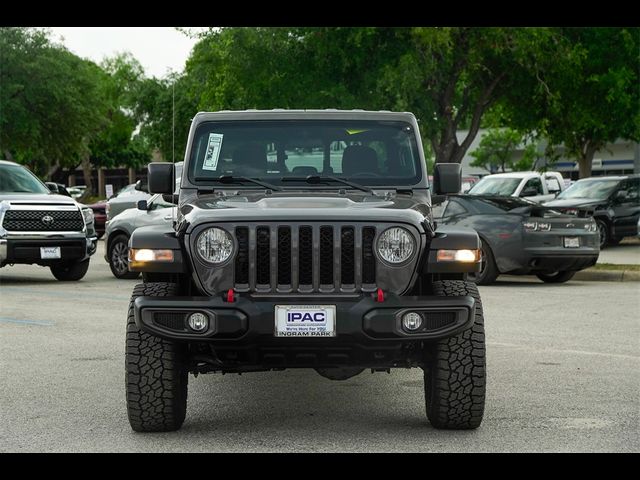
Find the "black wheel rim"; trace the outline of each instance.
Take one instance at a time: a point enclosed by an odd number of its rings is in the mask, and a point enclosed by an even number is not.
[[[607,229],[605,224],[601,222],[598,222],[598,227],[600,246],[601,248],[605,246],[607,238]]]
[[[127,245],[122,242],[117,242],[112,248],[112,253],[111,258],[112,264],[114,268],[119,274],[125,274],[128,270],[128,249]]]

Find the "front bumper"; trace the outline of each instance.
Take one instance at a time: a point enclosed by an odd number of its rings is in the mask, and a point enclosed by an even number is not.
[[[359,343],[400,342],[422,340],[434,340],[454,335],[472,326],[476,309],[475,300],[470,296],[451,297],[431,296],[420,297],[410,296],[404,297],[387,294],[383,302],[378,302],[370,295],[336,296],[315,295],[311,296],[253,296],[249,295],[237,296],[233,303],[226,302],[222,297],[137,297],[134,303],[135,321],[139,328],[155,335],[174,340],[206,341],[223,344],[227,343],[290,343],[293,339],[274,336],[275,321],[274,314],[276,305],[336,305],[336,337],[305,338],[300,340],[312,342],[347,342]],[[402,330],[400,316],[407,311],[417,311],[423,315],[425,328],[417,333],[408,333]],[[185,323],[188,315],[194,312],[204,312],[210,319],[209,329],[203,333],[192,332]],[[184,320],[176,329],[160,324],[158,313],[172,313],[183,314]]]
[[[69,261],[83,261],[95,253],[97,246],[97,238],[84,235],[72,236],[63,236],[59,234],[50,234],[8,235],[0,239],[0,267],[9,264],[35,264],[49,266]],[[40,258],[40,247],[51,247],[56,246],[61,247],[61,259],[44,260]]]

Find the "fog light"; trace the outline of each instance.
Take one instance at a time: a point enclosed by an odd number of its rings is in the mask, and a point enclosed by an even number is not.
[[[418,313],[414,312],[409,312],[403,315],[402,320],[403,328],[408,331],[415,331],[419,329],[422,325],[423,319]]]
[[[208,317],[202,313],[197,312],[190,315],[188,319],[188,323],[190,328],[195,331],[201,332],[207,329],[209,324]]]

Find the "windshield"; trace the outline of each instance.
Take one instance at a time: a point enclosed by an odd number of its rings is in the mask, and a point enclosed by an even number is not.
[[[521,181],[519,178],[497,177],[488,176],[483,178],[473,186],[469,192],[469,194],[476,195],[487,195],[510,196],[514,193]]]
[[[222,176],[245,177],[260,180],[286,188],[296,184],[296,178],[308,189],[305,179],[309,176],[331,176],[349,180],[360,185],[414,185],[421,180],[422,173],[415,135],[412,126],[403,122],[359,121],[306,121],[265,121],[207,122],[200,125],[196,132],[190,156],[189,177],[194,184],[207,184],[208,179],[217,179]],[[337,182],[322,183],[322,188],[345,188],[344,184]],[[246,187],[256,188],[247,182]],[[234,188],[239,188],[240,184],[234,184]]]
[[[560,193],[556,198],[559,199],[584,199],[603,200],[609,197],[620,182],[620,180],[586,179],[585,180],[581,180],[572,185],[566,190]]]
[[[47,194],[52,193],[37,177],[24,167],[17,165],[0,164],[0,192],[7,193],[32,193]]]

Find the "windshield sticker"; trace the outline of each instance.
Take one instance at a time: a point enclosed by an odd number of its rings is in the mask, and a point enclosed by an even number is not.
[[[217,170],[217,167],[223,138],[223,134],[210,133],[207,148],[203,162],[202,169],[205,170]]]

